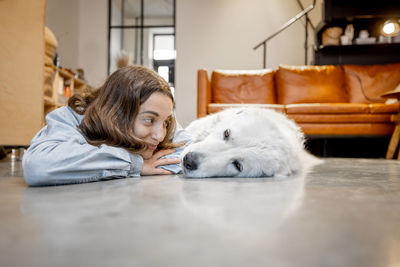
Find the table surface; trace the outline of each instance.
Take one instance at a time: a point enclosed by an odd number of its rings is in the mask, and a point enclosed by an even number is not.
[[[265,178],[230,178],[188,179],[181,176],[154,176],[63,186],[33,188],[27,187],[24,181],[20,162],[0,161],[0,266],[201,266],[375,266],[400,266],[400,162],[394,160],[372,159],[349,159],[329,158],[302,175],[285,179]]]

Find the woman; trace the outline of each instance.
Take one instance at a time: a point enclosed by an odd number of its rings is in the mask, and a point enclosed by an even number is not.
[[[176,123],[173,115],[174,101],[169,85],[156,72],[141,66],[129,66],[120,69],[110,75],[102,87],[95,91],[83,96],[75,95],[68,101],[68,106],[57,109],[46,116],[47,125],[34,137],[29,148],[23,158],[23,169],[25,181],[31,186],[79,183],[103,180],[112,177],[130,177],[142,175],[169,174],[179,173],[181,169],[179,165],[179,155],[182,150],[181,146],[190,139],[188,134],[181,129],[175,132]]]

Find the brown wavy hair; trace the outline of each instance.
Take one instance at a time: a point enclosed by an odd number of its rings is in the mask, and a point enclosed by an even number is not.
[[[117,70],[109,76],[105,82],[99,89],[81,94],[75,94],[69,99],[68,104],[75,112],[84,116],[79,128],[89,144],[97,146],[104,144],[111,146],[120,147],[124,148],[133,153],[137,153],[146,149],[146,145],[144,141],[134,135],[134,122],[139,111],[139,107],[154,93],[161,93],[169,97],[175,107],[174,99],[170,88],[167,82],[155,72],[143,66],[128,66]],[[165,138],[158,146],[158,150],[177,147],[182,144],[172,144],[172,140],[175,130],[176,122],[173,117],[169,120]]]

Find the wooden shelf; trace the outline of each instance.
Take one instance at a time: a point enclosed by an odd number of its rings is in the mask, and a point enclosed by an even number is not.
[[[400,62],[400,43],[379,43],[375,44],[346,45],[334,46],[321,46],[315,50],[315,65],[328,65],[357,64],[365,65],[376,64],[386,64]]]
[[[85,90],[92,90],[91,86],[81,79],[75,78],[73,74],[66,70],[61,68],[54,67],[54,77],[52,85],[51,96],[44,95],[44,117],[49,113],[55,109],[62,106],[67,105],[69,97],[76,93],[79,93]],[[43,123],[45,123],[44,118],[43,119]]]
[[[73,79],[74,77],[74,75],[68,71],[64,69],[60,68],[56,68],[56,69],[60,74],[62,76],[66,78]]]
[[[44,96],[44,104],[45,106],[49,106],[56,105],[55,101],[51,98],[47,96]]]

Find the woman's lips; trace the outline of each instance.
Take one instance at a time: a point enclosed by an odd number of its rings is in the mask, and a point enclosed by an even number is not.
[[[151,144],[148,143],[147,145],[149,150],[155,150],[157,147],[157,145]]]

